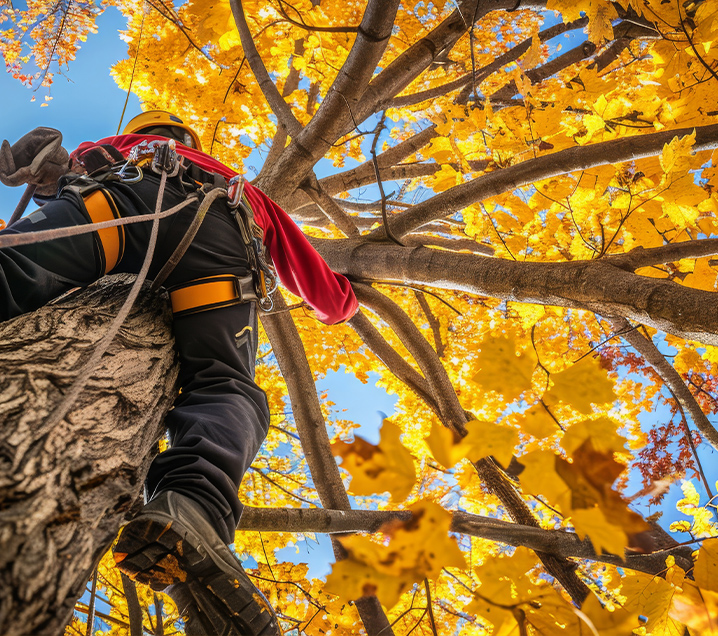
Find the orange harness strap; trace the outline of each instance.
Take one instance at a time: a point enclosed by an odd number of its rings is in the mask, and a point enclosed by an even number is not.
[[[177,316],[194,314],[199,312],[257,300],[251,274],[242,278],[232,275],[218,275],[201,278],[173,287],[169,291],[173,314]]]
[[[124,252],[124,226],[118,226],[98,230],[94,233],[100,248],[101,268],[103,275],[111,272],[120,260]],[[93,223],[97,223],[120,218],[120,214],[110,194],[99,188],[83,198],[85,207]]]

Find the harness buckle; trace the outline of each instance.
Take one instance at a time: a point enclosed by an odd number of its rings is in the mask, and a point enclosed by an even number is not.
[[[124,164],[117,173],[119,178],[125,182],[133,183],[142,179],[141,167],[149,163],[153,172],[160,174],[165,171],[168,177],[174,177],[179,173],[180,163],[176,150],[176,142],[172,138],[165,141],[154,140],[150,141],[144,140],[132,147]],[[137,177],[126,177],[127,168],[134,168],[137,172]]]
[[[155,146],[151,165],[153,172],[160,174],[164,171],[168,177],[173,177],[178,174],[180,166],[176,149],[176,143],[174,139],[168,139],[167,142],[161,142]]]

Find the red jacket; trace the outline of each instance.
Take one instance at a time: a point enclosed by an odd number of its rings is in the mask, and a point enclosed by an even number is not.
[[[314,249],[301,231],[284,210],[257,188],[246,183],[245,192],[253,210],[256,221],[264,231],[263,241],[268,250],[281,281],[290,292],[301,297],[314,308],[318,319],[327,324],[333,324],[350,318],[356,311],[358,304],[349,281],[343,276],[333,272],[322,258]],[[75,155],[97,145],[106,144],[114,146],[126,157],[132,147],[144,140],[164,140],[162,136],[130,134],[105,138],[95,142],[84,142],[71,154]],[[228,179],[237,174],[227,166],[201,151],[187,147],[177,142],[177,152],[208,172],[218,173]]]

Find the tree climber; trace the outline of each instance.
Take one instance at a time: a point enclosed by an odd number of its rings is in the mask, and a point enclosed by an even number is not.
[[[0,179],[9,186],[27,182],[39,185],[38,195],[58,192],[39,209],[7,227],[0,236],[73,226],[152,213],[159,195],[161,167],[168,173],[162,201],[165,210],[193,196],[198,198],[175,214],[160,221],[158,239],[148,278],[164,277],[174,312],[173,329],[180,360],[180,392],[165,419],[171,446],[153,460],[146,481],[146,506],[122,529],[113,554],[120,570],[157,590],[167,591],[187,619],[187,634],[278,635],[278,621],[269,603],[254,587],[229,548],[243,508],[237,497],[240,483],[268,432],[269,412],[265,394],[254,382],[257,335],[257,302],[265,298],[272,271],[263,259],[265,246],[281,281],[292,293],[302,296],[325,324],[333,324],[350,318],[358,306],[347,278],[332,272],[285,212],[258,189],[237,183],[236,172],[201,151],[200,138],[182,119],[164,111],[150,111],[133,118],[120,135],[82,144],[69,156],[72,172],[56,179],[69,168],[48,151],[47,129],[35,129],[11,147],[5,141],[0,152]],[[0,319],[4,320],[36,309],[72,288],[86,286],[107,273],[138,272],[147,254],[152,223],[139,222],[45,242],[0,249]],[[233,179],[230,197],[214,199],[198,229],[196,218],[206,192]],[[176,249],[188,234],[197,231],[183,255]],[[44,152],[49,158],[41,169],[33,159]],[[164,264],[181,256],[170,272]]]

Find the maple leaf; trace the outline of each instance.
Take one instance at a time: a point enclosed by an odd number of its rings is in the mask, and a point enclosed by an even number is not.
[[[404,522],[394,521],[382,526],[381,531],[388,539],[388,543],[379,543],[363,536],[351,536],[340,540],[348,555],[346,559],[335,564],[325,586],[326,590],[344,599],[355,599],[367,594],[375,594],[387,608],[395,605],[402,593],[409,590],[413,584],[427,578],[436,578],[444,567],[466,567],[463,555],[456,542],[449,534],[451,515],[439,506],[429,501],[421,501],[407,508],[414,514],[411,520]]]
[[[507,402],[512,402],[523,393],[531,388],[531,379],[538,360],[533,350],[516,354],[516,337],[512,333],[505,336],[494,338],[489,338],[482,343],[480,353],[477,358],[480,369],[472,378],[484,391],[494,391],[503,396]]]
[[[608,378],[606,373],[601,367],[597,358],[586,357],[559,373],[551,374],[550,378],[552,386],[544,395],[542,400],[549,405],[554,405],[560,402],[570,405],[581,413],[588,414],[592,412],[592,404],[602,405],[615,400],[614,383]]]
[[[476,420],[472,420],[466,424],[467,435],[458,440],[451,431],[435,423],[427,440],[428,445],[434,457],[447,468],[451,468],[460,461],[465,458],[474,463],[487,456],[494,456],[503,466],[508,466],[514,453],[514,449],[518,441],[517,431],[509,427]]]
[[[414,486],[416,475],[413,457],[400,441],[401,431],[391,420],[385,418],[381,431],[381,439],[379,445],[374,445],[358,437],[352,443],[338,442],[332,443],[332,451],[343,459],[342,467],[352,475],[350,490],[357,495],[369,495],[389,491],[393,499],[400,501],[406,498]]]

